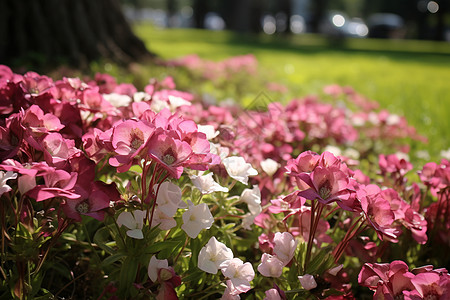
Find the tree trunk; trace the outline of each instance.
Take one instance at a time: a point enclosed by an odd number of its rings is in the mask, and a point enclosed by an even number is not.
[[[122,12],[120,3],[116,0],[15,0],[13,1],[0,1],[0,63],[14,66],[24,64],[40,67],[45,66],[52,66],[63,63],[78,67],[86,67],[90,61],[102,58],[124,64],[154,56],[146,48],[143,42],[133,33]]]

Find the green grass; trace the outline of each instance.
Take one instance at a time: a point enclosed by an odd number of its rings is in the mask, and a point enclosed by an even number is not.
[[[380,103],[381,107],[405,116],[410,123],[417,128],[419,132],[429,138],[429,145],[412,144],[414,149],[427,149],[435,161],[439,158],[439,151],[450,147],[449,131],[450,127],[450,43],[442,43],[426,41],[351,39],[344,41],[331,41],[316,35],[309,35],[276,37],[243,35],[226,32],[216,32],[188,29],[161,30],[147,25],[137,25],[136,32],[146,43],[148,48],[163,58],[172,58],[195,53],[205,59],[218,60],[231,56],[251,53],[255,55],[260,63],[262,75],[276,82],[289,86],[290,96],[302,96],[320,91],[323,86],[333,83],[352,86],[356,91]]]

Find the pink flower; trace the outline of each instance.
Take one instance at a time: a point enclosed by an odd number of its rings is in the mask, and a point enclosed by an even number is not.
[[[362,209],[365,215],[367,221],[370,226],[375,229],[379,238],[383,240],[383,234],[395,240],[400,232],[390,227],[395,220],[395,216],[391,209],[389,201],[385,200],[380,194],[381,191],[379,187],[375,185],[368,185],[366,186],[362,186],[360,190],[357,191],[357,197],[360,201]]]
[[[76,155],[81,153],[81,150],[75,147],[75,141],[71,139],[67,139],[63,138],[61,134],[57,133],[50,133],[43,139],[42,143],[45,150],[44,155],[46,162],[50,165],[59,168],[64,168],[67,164],[68,160]]]
[[[69,173],[63,170],[54,170],[43,175],[45,184],[43,185],[38,185],[34,188],[32,190],[28,191],[28,195],[33,198],[37,201],[41,201],[46,200],[51,198],[60,197],[71,199],[78,199],[82,196],[75,192],[74,186],[77,180],[78,173],[75,172]]]
[[[447,273],[442,273],[432,271],[428,272],[423,272],[416,275],[410,276],[411,282],[416,290],[408,291],[404,291],[404,299],[410,300],[429,299],[449,299],[450,295],[450,275]]]
[[[305,241],[309,240],[310,231],[311,215],[311,208],[304,205],[298,214],[299,222],[299,229],[300,233]],[[331,243],[332,241],[331,237],[328,235],[326,233],[330,227],[329,223],[323,219],[319,219],[317,227],[315,232],[314,237],[313,243],[317,244],[320,247],[322,243]]]
[[[85,152],[90,159],[97,163],[106,157],[114,151],[111,142],[111,136],[114,129],[110,129],[104,132],[96,128],[86,133],[82,136],[83,146]]]
[[[117,85],[116,79],[112,76],[108,74],[96,73],[95,76],[95,82],[90,82],[89,84],[93,86],[97,85],[99,88],[99,92],[102,93],[112,93],[116,87]]]
[[[384,174],[398,173],[400,176],[404,176],[408,171],[412,169],[412,164],[407,161],[404,159],[399,159],[395,154],[389,155],[381,155],[383,154],[379,155],[379,165],[381,173]]]
[[[82,220],[80,215],[85,215],[90,216],[100,221],[103,221],[105,214],[105,210],[110,207],[110,202],[115,202],[121,199],[114,183],[108,185],[108,184],[99,181],[95,181],[90,185],[90,190],[78,199],[69,199],[64,202],[62,207],[65,214],[70,218],[79,222]]]
[[[156,131],[152,137],[149,142],[149,152],[150,156],[169,172],[172,176],[178,179],[181,175],[183,171],[183,164],[193,153],[192,149],[188,143],[172,136],[169,132],[167,132],[160,130],[162,131]]]
[[[177,300],[179,299],[175,290],[174,287],[177,287],[170,281],[163,281],[161,284],[161,286],[158,291],[158,295],[156,296],[156,300]],[[182,284],[181,283],[181,279],[178,281],[180,282],[178,285]]]
[[[134,156],[140,153],[140,152],[145,146],[148,140],[151,136],[154,130],[152,126],[143,122],[143,121],[128,120],[121,123],[114,127],[111,142],[115,152],[120,155],[129,155]]]
[[[296,176],[302,173],[309,173],[313,171],[317,165],[321,156],[316,153],[311,151],[306,151],[301,153],[298,157],[294,159],[290,159],[287,163],[286,168],[285,166],[288,175]]]
[[[232,285],[230,280],[227,280],[226,285],[226,287],[222,296],[220,299],[221,300],[237,300],[241,299],[239,295],[232,294]]]
[[[146,157],[148,152],[144,149],[147,145],[149,139],[152,135],[154,131],[154,127],[150,124],[144,122],[142,121],[128,120],[115,126],[114,125],[111,141],[111,145],[117,155],[109,159],[109,163],[113,166],[118,167],[119,172],[127,171],[131,165],[134,158],[138,158],[140,156]]]
[[[414,239],[420,244],[424,244],[427,242],[428,238],[426,234],[427,230],[427,222],[423,216],[414,210],[412,208],[406,201],[402,199],[398,193],[393,189],[386,189],[381,192],[380,196],[389,201],[392,210],[394,214],[395,220],[396,222],[400,223],[410,230]]]
[[[282,274],[283,268],[285,264],[280,260],[278,258],[275,254],[275,256],[265,253],[264,252],[261,258],[261,263],[258,265],[257,269],[263,276],[268,277],[280,277]]]
[[[244,263],[240,258],[234,258],[225,262],[226,266],[222,267],[222,272],[225,277],[230,278],[227,281],[227,285],[230,284],[230,295],[237,295],[241,293],[244,293],[251,289],[250,283],[253,279],[255,275],[253,268],[249,262]]]
[[[313,201],[317,200],[325,205],[335,201],[346,200],[349,198],[350,194],[348,190],[349,181],[347,175],[336,167],[323,168],[319,166],[312,171],[310,175],[303,173],[298,176],[309,188],[300,192],[299,195]]]
[[[408,290],[413,290],[414,288],[409,277],[412,275],[408,270],[408,266],[402,261],[394,261],[389,264],[375,264],[365,263],[361,270],[358,277],[358,281],[360,285],[368,287],[373,290],[375,290],[374,299],[389,299],[393,299],[397,297],[401,297],[403,295],[403,291]]]
[[[262,300],[282,300],[286,298],[281,295],[280,296],[279,290],[275,289],[277,288],[273,288],[266,291],[265,292],[265,298]]]
[[[29,130],[36,135],[42,134],[51,131],[58,131],[64,128],[59,119],[54,115],[50,113],[45,114],[40,107],[36,105],[33,105],[26,110],[22,120],[22,123],[25,128]]]
[[[55,92],[54,84],[52,79],[46,76],[38,74],[34,72],[28,72],[23,76],[23,80],[20,82],[20,86],[24,93],[26,99],[35,98],[41,96],[45,96],[50,95]]]

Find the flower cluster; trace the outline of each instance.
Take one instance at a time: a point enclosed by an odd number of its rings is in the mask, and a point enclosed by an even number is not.
[[[446,159],[419,167],[410,162],[401,138],[421,139],[402,117],[391,114],[348,87],[328,86],[323,91],[332,101],[325,102],[315,95],[293,100],[284,105],[273,101],[264,109],[244,109],[235,103],[212,104],[193,94],[177,90],[171,76],[161,80],[151,79],[141,92],[131,84],[120,84],[109,74],[97,74],[93,80],[84,81],[78,78],[53,79],[33,72],[15,74],[7,66],[0,66],[0,219],[2,230],[0,294],[15,298],[52,297],[114,299],[179,299],[209,298],[234,299],[361,299],[374,292],[374,299],[448,299],[450,279],[447,270],[432,267],[448,265],[450,218],[450,162]],[[172,66],[189,68],[205,80],[227,80],[237,74],[256,74],[257,61],[250,55],[217,63],[204,61],[194,56],[170,62]],[[80,279],[87,284],[83,289],[72,288]]]

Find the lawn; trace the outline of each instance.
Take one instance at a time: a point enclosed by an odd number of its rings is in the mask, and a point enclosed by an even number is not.
[[[219,60],[235,55],[254,54],[258,60],[262,75],[276,82],[285,84],[289,89],[288,97],[295,97],[319,93],[323,86],[334,83],[351,86],[360,93],[380,103],[381,107],[406,117],[409,122],[417,128],[419,132],[429,138],[427,146],[416,143],[412,146],[414,150],[425,149],[429,151],[432,160],[438,160],[440,151],[450,147],[448,131],[450,127],[450,44],[426,41],[380,40],[369,40],[351,39],[344,41],[330,41],[315,35],[288,36],[274,37],[245,35],[226,32],[217,32],[189,29],[161,30],[148,25],[139,25],[135,28],[137,34],[144,40],[149,48],[163,58],[173,58],[195,53],[204,59]]]

